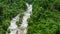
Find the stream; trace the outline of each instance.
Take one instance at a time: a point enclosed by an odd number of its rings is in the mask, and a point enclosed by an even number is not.
[[[30,16],[32,13],[32,5],[30,5],[27,3],[26,2],[27,8],[26,12],[24,12],[24,16],[23,17],[21,26],[18,27],[16,24],[17,21],[19,21],[19,18],[20,14],[19,14],[13,18],[12,19],[10,22],[10,25],[8,29],[10,30],[10,33],[6,32],[6,34],[27,34],[27,31],[28,23],[27,19],[31,17]]]

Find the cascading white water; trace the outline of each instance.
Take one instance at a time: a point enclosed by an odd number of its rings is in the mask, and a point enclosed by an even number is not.
[[[22,23],[18,32],[20,34],[26,34],[27,33],[27,29],[28,23],[27,19],[31,17],[30,16],[32,12],[32,5],[30,5],[27,3],[26,2],[27,8],[27,10],[24,14],[22,21]]]
[[[10,30],[10,33],[9,34],[16,34],[17,30],[17,27],[16,22],[19,21],[19,15],[21,14],[19,14],[11,20],[10,25],[8,29]],[[8,34],[7,32],[5,33]]]
[[[30,5],[27,3],[26,2],[27,7],[27,11],[25,12],[23,17],[21,26],[19,27],[17,27],[16,22],[19,21],[19,15],[21,14],[19,14],[15,17],[12,19],[10,23],[11,23],[8,29],[10,29],[10,33],[6,32],[6,34],[25,34],[27,33],[27,29],[28,23],[27,19],[31,17],[30,16],[32,12],[32,5]],[[18,33],[16,33],[16,32],[17,32]]]

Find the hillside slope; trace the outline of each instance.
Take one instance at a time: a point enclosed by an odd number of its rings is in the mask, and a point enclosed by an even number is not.
[[[26,5],[25,4],[26,2],[33,5],[33,11],[29,19],[28,20],[29,23],[27,24],[29,24],[28,29],[28,33],[26,34],[60,34],[60,0],[0,0],[0,34],[5,34],[5,31],[6,33],[8,26],[9,28],[10,20],[14,17],[19,13],[23,13],[26,9]],[[21,17],[20,19],[22,20],[22,17],[24,15],[19,16]],[[20,20],[20,22],[18,24],[22,22]]]

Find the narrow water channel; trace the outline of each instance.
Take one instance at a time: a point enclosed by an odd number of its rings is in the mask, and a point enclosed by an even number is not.
[[[31,17],[30,16],[32,12],[32,5],[30,5],[27,3],[26,2],[27,7],[27,11],[24,12],[24,16],[23,17],[21,26],[19,28],[16,24],[16,22],[20,20],[19,19],[20,14],[19,14],[13,18],[12,19],[10,23],[10,25],[8,29],[10,29],[10,33],[6,32],[6,34],[27,34],[27,31],[28,23],[27,19]]]

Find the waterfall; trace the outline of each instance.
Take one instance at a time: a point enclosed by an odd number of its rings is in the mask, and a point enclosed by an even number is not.
[[[6,34],[27,34],[27,29],[28,23],[27,19],[31,17],[30,16],[32,12],[32,5],[30,5],[27,3],[26,2],[27,7],[27,11],[25,13],[24,11],[24,16],[23,17],[21,26],[19,28],[16,24],[16,22],[20,20],[19,19],[20,14],[19,14],[11,20],[10,25],[8,29],[10,29],[10,33],[6,32]]]
[[[17,30],[18,26],[17,28],[16,22],[19,21],[19,15],[21,14],[19,14],[11,20],[10,25],[8,29],[10,30],[10,33],[9,34],[16,34]],[[8,33],[7,31],[6,34],[8,34]]]
[[[24,14],[22,21],[22,23],[18,31],[20,31],[17,33],[23,34],[27,34],[27,29],[28,23],[27,19],[31,17],[30,16],[32,12],[32,5],[30,5],[27,3],[26,2],[27,8],[27,10]]]

